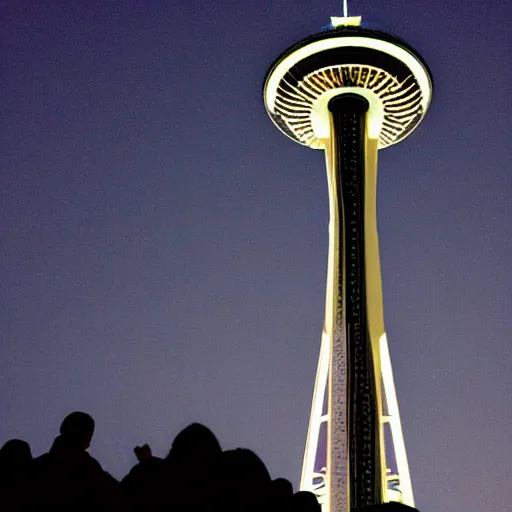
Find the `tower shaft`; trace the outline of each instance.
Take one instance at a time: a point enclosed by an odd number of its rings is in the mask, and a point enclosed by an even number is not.
[[[329,419],[327,444],[330,512],[339,512],[383,502],[383,473],[381,452],[382,448],[380,383],[376,376],[380,368],[378,341],[373,342],[370,323],[377,316],[370,313],[368,307],[374,294],[368,287],[367,272],[374,261],[367,261],[366,224],[374,208],[366,206],[368,195],[371,202],[375,195],[365,189],[375,184],[366,171],[369,161],[376,162],[376,147],[367,136],[367,122],[368,101],[356,94],[343,94],[330,101],[331,121],[331,135],[328,146],[330,166],[331,237],[330,250],[332,254],[331,291],[333,312],[326,317],[326,330],[330,339],[329,398]]]

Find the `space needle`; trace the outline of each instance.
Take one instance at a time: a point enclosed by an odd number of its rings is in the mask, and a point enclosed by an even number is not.
[[[325,318],[301,479],[301,489],[316,493],[325,512],[345,512],[389,501],[399,501],[414,507],[414,501],[384,325],[381,276],[378,245],[376,202],[378,150],[402,141],[410,135],[423,119],[429,107],[432,94],[432,78],[429,69],[419,54],[403,41],[385,33],[360,27],[361,17],[348,17],[345,4],[344,17],[332,17],[330,29],[297,42],[281,54],[271,66],[264,81],[264,101],[267,112],[277,127],[295,142],[325,152],[330,211]],[[392,440],[387,449],[385,438]]]

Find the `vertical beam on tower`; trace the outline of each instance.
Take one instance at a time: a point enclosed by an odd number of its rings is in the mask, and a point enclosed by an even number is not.
[[[388,411],[387,417],[385,420],[390,426],[394,452],[400,484],[400,490],[402,494],[402,502],[407,505],[413,507],[415,506],[414,497],[408,462],[402,428],[392,369],[387,337],[385,333],[381,336],[380,345],[383,388]]]
[[[381,354],[374,354],[369,330],[367,305],[365,242],[365,175],[366,153],[366,114],[369,108],[368,102],[363,96],[348,93],[340,95],[332,99],[329,104],[332,117],[332,136],[335,156],[334,169],[336,198],[332,198],[338,209],[338,264],[334,271],[336,282],[334,303],[336,308],[333,329],[329,386],[330,419],[328,433],[328,468],[330,488],[330,512],[344,512],[354,508],[360,508],[382,502],[381,429],[374,362]]]

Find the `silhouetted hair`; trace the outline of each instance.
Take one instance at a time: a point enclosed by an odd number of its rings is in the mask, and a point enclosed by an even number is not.
[[[60,434],[65,437],[76,439],[91,439],[94,433],[95,423],[92,417],[87,413],[76,411],[68,415],[63,421],[60,428]]]
[[[173,442],[168,458],[186,459],[198,457],[207,458],[215,457],[221,453],[221,448],[219,442],[213,432],[204,425],[197,423],[193,423],[181,431],[176,437]]]
[[[222,473],[230,476],[233,481],[243,482],[255,488],[264,487],[270,485],[271,480],[270,475],[263,461],[251,450],[243,448],[234,449],[223,452],[222,457]]]
[[[25,441],[17,439],[11,439],[4,444],[0,450],[0,463],[3,465],[20,465],[28,463],[32,460],[31,450],[29,444]]]
[[[291,497],[293,494],[293,487],[292,483],[288,480],[284,478],[278,478],[271,481],[271,487],[273,495],[277,497],[278,496]]]

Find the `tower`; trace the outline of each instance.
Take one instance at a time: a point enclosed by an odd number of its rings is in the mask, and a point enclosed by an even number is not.
[[[376,208],[377,162],[378,150],[404,140],[418,125],[426,114],[432,95],[432,76],[421,57],[406,43],[385,33],[359,27],[360,18],[332,18],[332,29],[301,40],[281,54],[268,70],[264,85],[264,102],[268,113],[278,128],[297,143],[325,151],[330,213],[325,318],[301,480],[301,489],[313,491],[319,496],[324,512],[348,512],[352,509],[393,500],[410,505],[414,502],[384,326]],[[321,436],[325,435],[325,461],[320,461]],[[385,437],[392,438],[392,450],[386,450]],[[388,476],[388,469],[396,462],[396,470]]]

